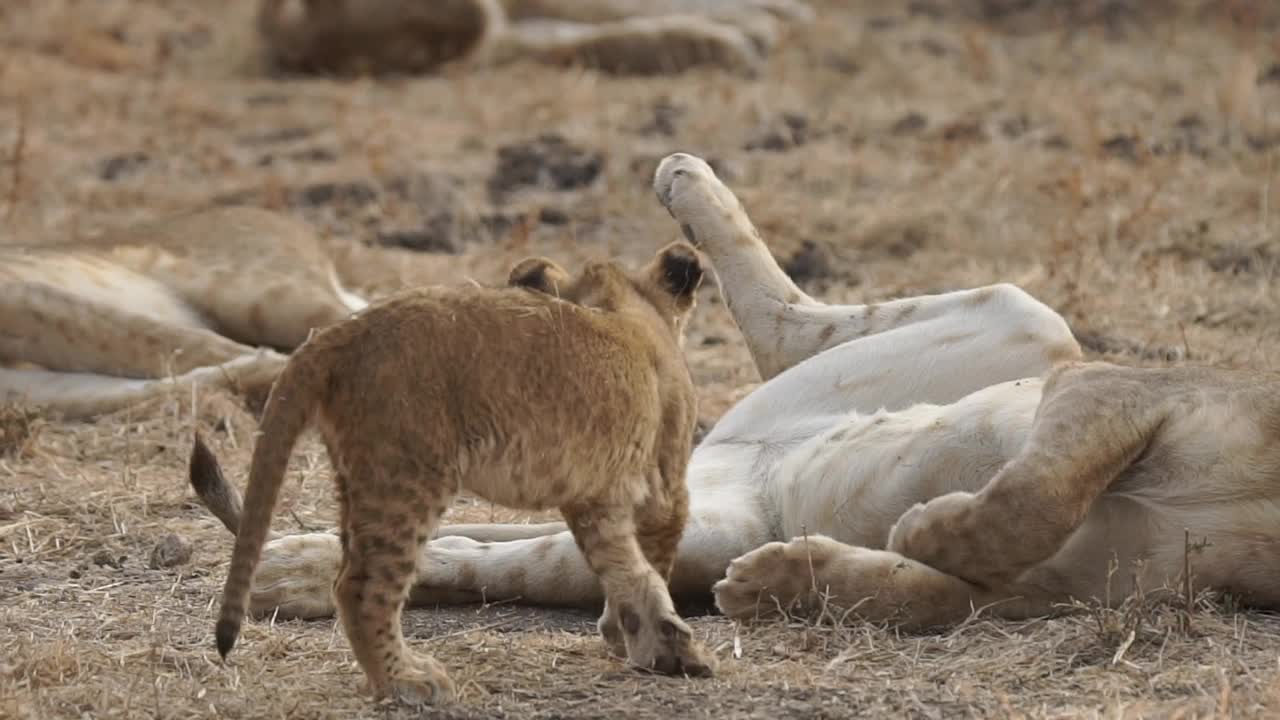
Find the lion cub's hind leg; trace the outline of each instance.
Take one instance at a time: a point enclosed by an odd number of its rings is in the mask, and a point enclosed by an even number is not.
[[[578,545],[592,570],[600,579],[606,599],[606,608],[599,624],[606,641],[616,650],[624,650],[629,662],[636,667],[666,674],[709,675],[713,672],[713,659],[692,637],[692,631],[676,612],[664,577],[647,559],[639,541],[635,516],[629,507],[594,504],[561,508]]]
[[[415,655],[404,642],[400,616],[414,576],[421,547],[426,543],[453,495],[440,478],[424,478],[410,467],[389,468],[381,457],[367,462],[342,463],[348,471],[335,473],[339,499],[343,558],[333,590],[339,616],[355,657],[365,671],[373,693],[377,696],[391,695],[414,704],[447,702],[454,697],[454,686],[442,665],[429,655]]]

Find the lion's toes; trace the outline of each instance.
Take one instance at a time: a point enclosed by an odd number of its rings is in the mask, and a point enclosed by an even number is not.
[[[681,225],[688,239],[696,245],[700,240],[695,236],[689,237],[693,232],[692,223],[706,215],[708,211],[715,210],[721,217],[725,212],[736,210],[739,206],[736,196],[719,180],[707,162],[698,157],[684,153],[674,153],[663,159],[655,172],[654,189],[660,201]]]
[[[717,582],[713,587],[716,605],[726,616],[740,620],[747,620],[774,614],[793,599],[798,589],[794,580],[787,573],[785,542],[771,542],[731,562],[725,578]]]
[[[341,555],[340,543],[337,536],[329,533],[311,533],[283,537],[269,543],[264,547],[260,563],[256,571],[251,591],[249,613],[256,617],[274,615],[280,619],[307,619],[329,617],[336,611],[331,589],[337,576]]]
[[[658,624],[660,639],[653,657],[634,663],[642,669],[669,675],[683,675],[691,677],[709,677],[714,675],[716,663],[713,656],[699,643],[693,639],[692,631],[685,622],[677,616],[673,615],[661,620]]]
[[[627,657],[627,651],[625,637],[616,613],[612,611],[606,602],[606,607],[597,624],[598,630],[611,653],[618,657]]]
[[[833,557],[848,548],[828,538],[819,537],[797,538],[789,542],[771,542],[733,561],[724,578],[713,586],[717,606],[726,616],[740,620],[749,620],[792,610],[799,604],[804,605],[815,588],[821,586],[820,576]]]
[[[974,496],[966,492],[953,492],[935,498],[924,504],[918,503],[901,515],[890,531],[886,546],[888,550],[944,571],[968,577],[969,573],[981,569],[967,567],[974,553],[970,552],[972,541],[968,529],[976,526],[973,520]],[[993,562],[993,558],[984,557],[984,565]]]

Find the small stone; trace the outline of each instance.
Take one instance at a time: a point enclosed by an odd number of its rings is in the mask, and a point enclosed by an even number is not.
[[[111,156],[102,162],[99,175],[102,180],[111,182],[133,174],[149,163],[149,156],[142,152],[131,152]]]
[[[916,133],[924,129],[928,123],[927,119],[923,114],[916,112],[909,112],[896,120],[889,131],[895,135],[903,135]]]
[[[191,559],[193,551],[191,544],[176,534],[170,533],[163,537],[153,548],[150,557],[149,565],[151,569],[169,568],[188,563]]]
[[[539,219],[540,223],[550,225],[563,225],[569,222],[569,215],[563,210],[553,207],[542,207],[539,213]]]
[[[1101,149],[1111,156],[1131,161],[1137,160],[1139,155],[1139,141],[1136,136],[1123,134],[1113,136],[1102,141]]]
[[[121,564],[120,560],[108,550],[104,549],[95,552],[91,559],[96,566],[105,567],[119,568]]]
[[[784,270],[795,282],[800,283],[828,278],[833,275],[833,258],[830,250],[825,244],[817,243],[811,240],[804,240],[800,249],[784,265]]]

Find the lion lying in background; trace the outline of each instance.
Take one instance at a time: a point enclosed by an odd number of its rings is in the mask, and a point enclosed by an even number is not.
[[[257,22],[270,63],[279,70],[300,72],[365,73],[419,73],[433,71],[448,63],[490,65],[522,59],[561,65],[578,65],[615,73],[640,74],[673,73],[704,64],[750,75],[757,70],[776,41],[783,24],[810,21],[813,12],[801,0],[415,0],[263,0]]]
[[[18,402],[67,419],[92,417],[193,387],[238,389],[261,401],[286,360],[285,354],[305,341],[312,330],[339,321],[367,304],[365,299],[343,287],[332,259],[314,230],[302,220],[249,206],[193,211],[136,225],[90,239],[0,248],[0,403]]]

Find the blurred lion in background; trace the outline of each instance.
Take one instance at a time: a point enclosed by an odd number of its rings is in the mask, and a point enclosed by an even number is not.
[[[360,74],[416,74],[436,71],[447,65],[484,66],[526,59],[557,65],[587,67],[618,74],[673,74],[695,66],[710,66],[748,75],[756,74],[786,26],[812,21],[813,11],[800,0],[263,0],[258,13],[258,27],[270,65],[277,71],[300,73]]]

